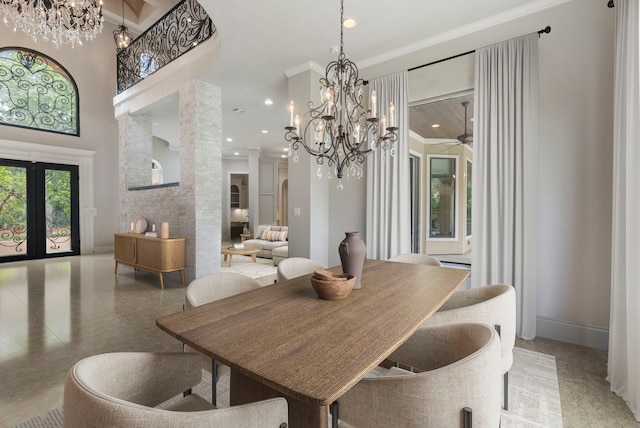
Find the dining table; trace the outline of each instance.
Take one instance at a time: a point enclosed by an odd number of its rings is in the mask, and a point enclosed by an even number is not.
[[[333,403],[409,338],[455,291],[469,275],[468,270],[377,260],[365,260],[361,278],[361,288],[351,291],[346,298],[339,300],[323,300],[317,296],[310,283],[310,274],[243,293],[159,318],[155,323],[159,328],[196,350],[230,367],[230,406],[238,405],[280,396],[288,399],[289,427],[329,427],[328,407]],[[336,266],[330,270],[341,272],[341,266]]]

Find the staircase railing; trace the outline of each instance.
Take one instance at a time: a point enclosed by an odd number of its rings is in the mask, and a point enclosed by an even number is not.
[[[151,27],[134,40],[129,47],[122,50],[117,54],[117,94],[124,91],[192,49],[212,36],[216,30],[210,18],[202,6],[195,0],[184,0],[175,6]]]

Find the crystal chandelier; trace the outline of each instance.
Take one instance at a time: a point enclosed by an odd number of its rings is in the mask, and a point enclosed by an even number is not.
[[[301,129],[301,117],[295,114],[295,107],[292,100],[289,106],[289,125],[285,127],[285,139],[289,144],[289,156],[293,156],[293,161],[297,163],[299,159],[297,151],[300,145],[311,155],[315,157],[318,165],[317,176],[322,177],[322,165],[327,162],[329,169],[326,178],[331,178],[332,169],[338,179],[338,191],[343,189],[342,179],[344,175],[362,178],[363,174],[362,166],[368,153],[380,148],[383,154],[388,151],[392,157],[396,154],[394,144],[397,140],[397,128],[394,122],[394,107],[392,102],[389,107],[389,117],[388,128],[386,115],[378,116],[376,107],[377,97],[374,90],[371,95],[368,108],[363,105],[363,86],[367,83],[358,77],[358,71],[356,65],[346,57],[343,51],[343,0],[341,0],[340,15],[340,52],[337,60],[329,63],[326,68],[325,77],[320,79],[321,87],[320,93],[321,104],[314,108],[312,100],[308,102],[308,111],[304,116],[305,123]]]
[[[92,41],[103,29],[102,0],[76,0],[0,0],[0,12],[3,22],[8,26],[12,23],[14,32],[20,29],[32,37],[35,42],[40,38],[46,42],[51,41],[57,49],[61,44],[82,45],[82,40]]]

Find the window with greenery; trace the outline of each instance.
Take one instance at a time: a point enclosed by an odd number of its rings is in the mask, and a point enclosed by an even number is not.
[[[26,48],[9,47],[0,49],[0,124],[22,127],[78,136],[79,132],[79,104],[77,87],[74,80],[64,67],[51,58],[41,53]]]
[[[429,236],[432,238],[456,238],[456,212],[455,208],[456,204],[456,158],[452,157],[430,157],[430,231]]]

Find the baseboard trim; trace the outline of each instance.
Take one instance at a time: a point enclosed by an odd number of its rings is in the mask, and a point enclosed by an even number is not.
[[[114,251],[114,246],[105,246],[103,247],[94,247],[93,252],[95,254],[113,253]]]
[[[607,350],[609,342],[609,330],[606,328],[576,323],[544,317],[537,317],[536,336],[556,340],[579,345],[600,349]]]

